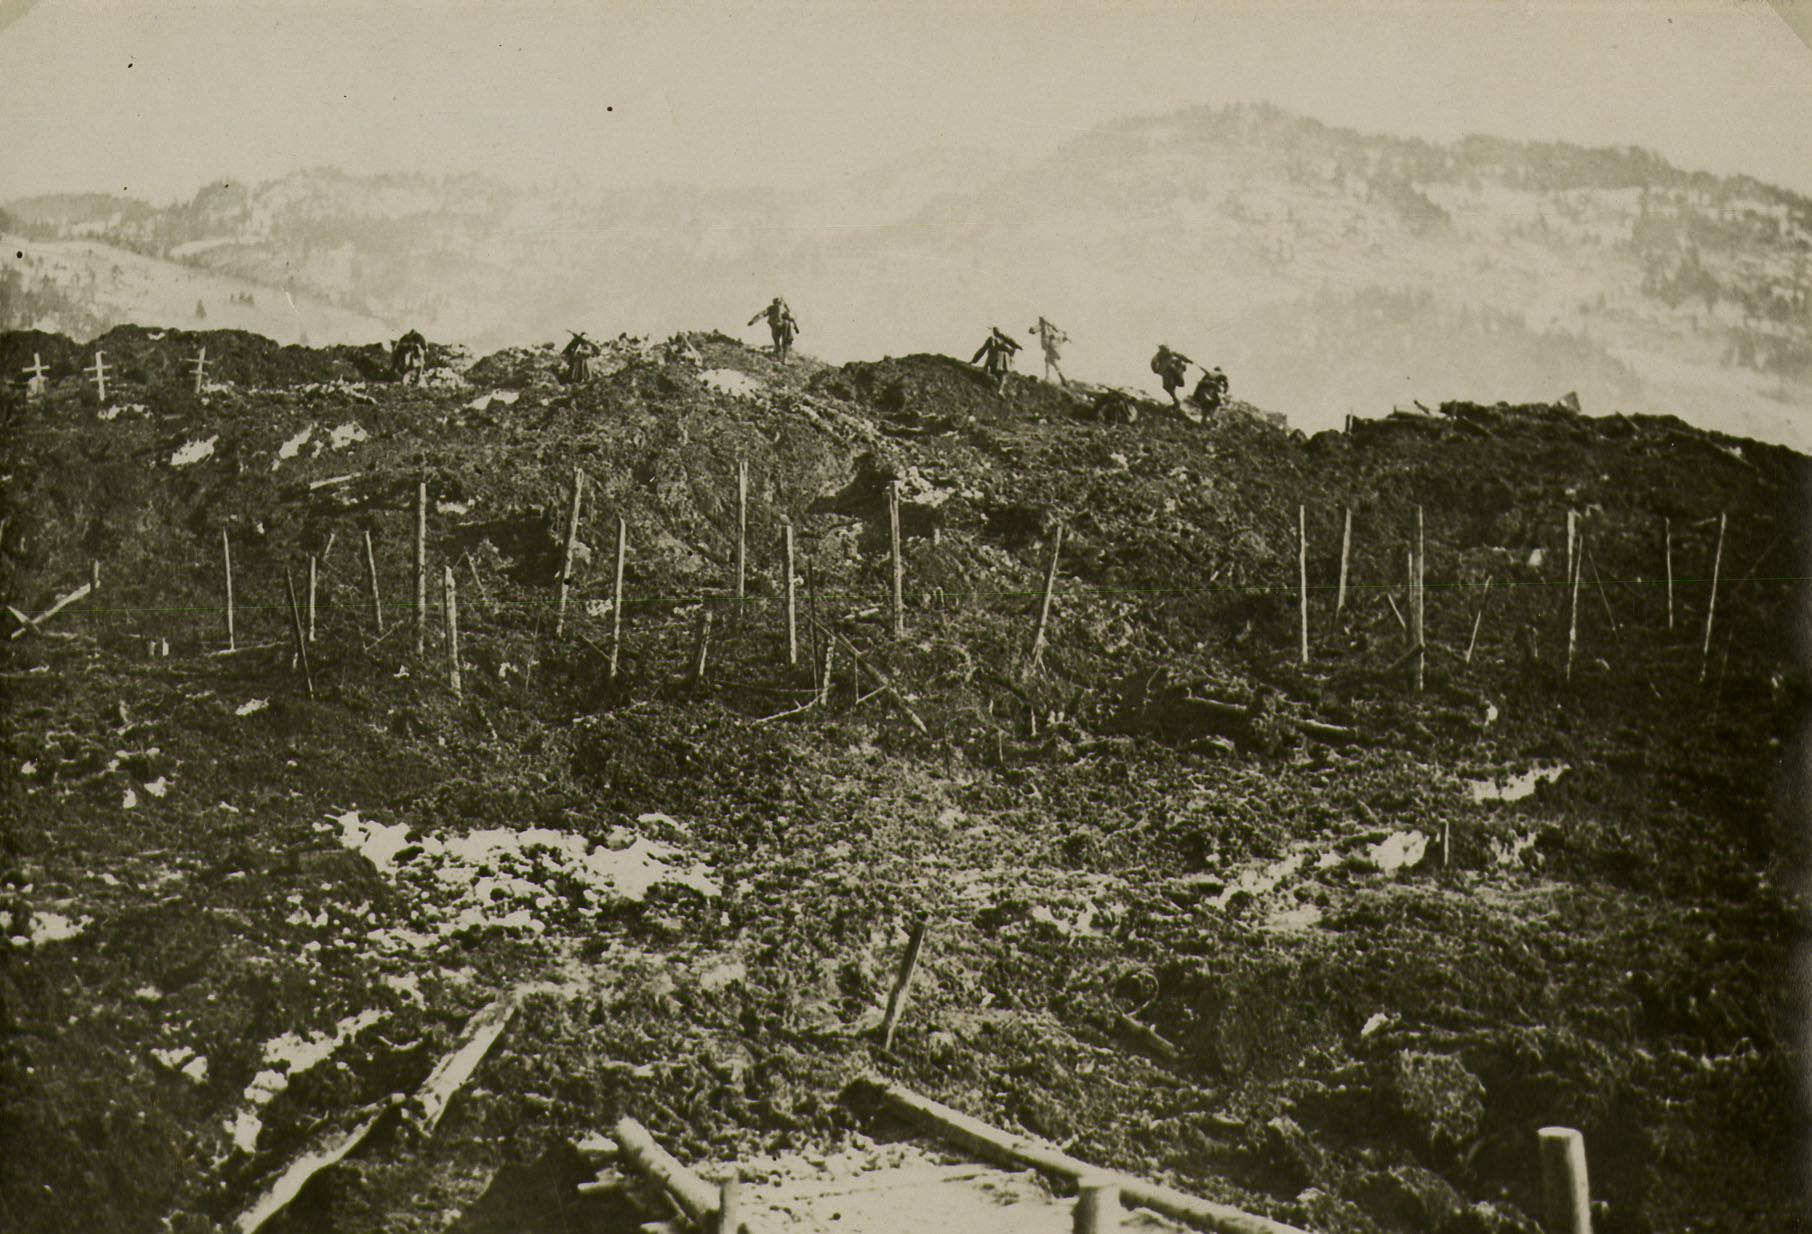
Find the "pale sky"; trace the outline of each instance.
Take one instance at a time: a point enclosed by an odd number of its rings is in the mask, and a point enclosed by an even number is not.
[[[293,169],[334,164],[354,173],[485,171],[510,179],[785,185],[839,178],[906,151],[960,144],[1039,154],[1069,135],[1115,119],[1196,104],[1262,100],[1357,129],[1447,140],[1468,133],[1649,147],[1686,169],[1750,174],[1812,195],[1812,54],[1768,5],[1752,0],[1572,0],[1568,3],[1449,0],[1264,0],[961,0],[842,2],[545,0],[0,0],[0,199],[47,191],[103,190],[168,201],[188,198],[206,181],[275,178]]]

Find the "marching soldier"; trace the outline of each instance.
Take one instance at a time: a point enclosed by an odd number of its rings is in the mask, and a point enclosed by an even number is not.
[[[1174,407],[1180,409],[1180,402],[1177,391],[1185,384],[1187,369],[1195,362],[1161,343],[1150,363],[1151,370],[1161,378],[1165,392],[1170,397]]]
[[[1068,335],[1041,315],[1037,323],[1029,332],[1038,336],[1042,348],[1045,366],[1045,380],[1049,381],[1054,371],[1059,384],[1068,386],[1059,366],[1061,346],[1068,341]]]
[[[985,372],[994,377],[997,393],[1004,393],[1014,354],[1020,349],[1020,344],[995,326],[990,328],[990,335],[971,359],[970,364],[981,364]]]

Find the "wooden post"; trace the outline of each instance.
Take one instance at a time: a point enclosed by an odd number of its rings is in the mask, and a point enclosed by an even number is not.
[[[194,374],[194,393],[199,398],[203,394],[205,386],[205,373],[207,362],[205,345],[201,345],[197,356],[190,361]]]
[[[292,574],[288,565],[285,564],[285,575],[292,629],[298,661],[304,673],[308,697],[312,700],[315,696],[300,608]]]
[[[1109,1175],[1079,1178],[1077,1186],[1077,1197],[1073,1212],[1073,1234],[1116,1234],[1121,1228],[1121,1204],[1119,1183]]]
[[[1570,562],[1573,568],[1573,573],[1569,581],[1570,585],[1569,624],[1565,678],[1570,681],[1576,650],[1578,633],[1578,601],[1583,559],[1583,535],[1579,541],[1579,553],[1575,556],[1570,554]]]
[[[375,633],[379,635],[383,634],[383,621],[379,580],[371,534],[367,528],[364,533],[364,539],[367,555],[374,609],[374,619]]]
[[[415,601],[415,647],[417,655],[425,653],[428,597],[426,548],[428,513],[427,485],[425,479],[418,481],[415,553],[416,594]]]
[[[233,576],[229,534],[224,527],[221,533],[222,542],[226,598],[226,628],[228,640],[228,650],[236,650],[234,606]]]
[[[1348,585],[1352,524],[1352,508],[1346,507],[1344,514],[1344,519],[1335,612],[1336,622],[1343,612]]]
[[[97,349],[95,353],[94,364],[83,372],[94,374],[91,379],[97,387],[99,401],[104,404],[107,396],[106,389],[106,373],[103,353]]]
[[[744,602],[746,596],[748,472],[746,460],[738,459],[738,479],[737,536],[735,554],[734,604],[732,611],[735,622],[740,625],[744,617]]]
[[[1039,613],[1029,652],[1029,666],[1035,670],[1039,665],[1046,640],[1049,617],[1051,611],[1060,557],[1064,536],[1064,527],[1060,522],[1054,529],[1051,553],[1042,589]]]
[[[832,675],[834,664],[834,641],[826,639],[823,646],[822,668],[820,678],[818,699],[820,706],[829,706],[832,687]]]
[[[1675,627],[1674,582],[1672,562],[1672,548],[1671,519],[1664,519],[1666,590],[1668,629],[1672,631]]]
[[[584,487],[584,474],[581,468],[575,466],[572,504],[561,569],[555,635],[563,634],[565,616],[579,528],[582,496]]]
[[[718,1228],[719,1234],[741,1234],[744,1221],[742,1194],[742,1182],[738,1174],[733,1174],[721,1180],[719,1185]]]
[[[28,397],[35,397],[44,395],[47,391],[47,377],[48,369],[42,362],[39,353],[34,352],[33,365],[22,370],[28,374],[27,391]]]
[[[443,581],[449,666],[449,682],[455,697],[463,697],[460,656],[456,578],[451,565],[445,565]]]
[[[890,1051],[893,1038],[907,1001],[910,987],[918,965],[928,926],[927,920],[922,917],[914,923],[895,984],[891,993],[882,1028],[882,1051]]]
[[[316,624],[317,606],[318,558],[310,553],[308,561],[307,604],[307,641],[313,643],[316,639],[317,622]]]
[[[1574,571],[1575,564],[1576,542],[1578,531],[1578,515],[1574,509],[1569,508],[1567,512],[1566,537],[1566,564],[1568,585],[1570,586]]]
[[[1488,576],[1481,596],[1480,605],[1472,629],[1464,659],[1467,664],[1471,663],[1477,638],[1492,584],[1493,576]]]
[[[713,615],[707,603],[700,612],[696,627],[693,659],[689,677],[691,684],[699,685],[704,679],[708,661],[708,651]]]
[[[888,494],[892,584],[892,630],[894,639],[903,638],[905,632],[904,619],[903,580],[904,574],[900,520],[900,499],[899,482],[895,480],[889,483]]]
[[[785,618],[787,639],[787,662],[790,669],[798,667],[798,655],[795,549],[795,528],[789,517],[783,524]]]
[[[622,616],[624,600],[624,587],[627,541],[626,520],[620,513],[617,520],[617,539],[614,570],[611,643],[609,663],[609,679],[613,684],[617,679],[619,671],[622,636]]]
[[[1549,1234],[1592,1234],[1589,1198],[1589,1182],[1583,1136],[1577,1129],[1553,1126],[1539,1129],[1538,1135],[1544,1194],[1544,1224]]]
[[[1422,506],[1418,505],[1416,510],[1417,530],[1417,540],[1415,556],[1415,606],[1414,617],[1415,625],[1416,659],[1415,686],[1418,694],[1425,689],[1426,658],[1426,626],[1425,555],[1424,515]]]
[[[1298,571],[1299,595],[1299,637],[1301,662],[1306,666],[1309,662],[1308,599],[1306,525],[1306,506],[1299,504],[1298,528],[1299,532]]]
[[[1714,564],[1707,610],[1699,681],[1704,682],[1707,673],[1714,621],[1718,586],[1721,570],[1721,560],[1725,537],[1727,517],[1726,513],[1721,512],[1719,518],[1719,531],[1714,560]]]

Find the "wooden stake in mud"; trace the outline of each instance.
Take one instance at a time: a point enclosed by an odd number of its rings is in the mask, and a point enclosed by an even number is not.
[[[797,631],[796,576],[795,557],[795,530],[793,524],[789,518],[783,525],[785,619],[787,639],[787,662],[789,668],[797,668],[799,651]]]
[[[205,373],[207,364],[206,349],[204,344],[199,350],[197,356],[191,359],[189,363],[193,370],[194,382],[194,393],[198,398],[203,394],[205,387]]]
[[[703,682],[708,664],[708,653],[711,630],[713,622],[713,615],[708,605],[701,608],[696,627],[694,648],[689,680],[695,686]]]
[[[627,527],[625,518],[619,514],[617,521],[617,538],[614,569],[611,642],[609,664],[609,680],[613,683],[618,679],[622,634],[622,620],[627,542]]]
[[[828,706],[831,697],[834,662],[835,643],[827,639],[824,643],[818,698],[819,706]]]
[[[449,668],[449,682],[455,697],[463,697],[461,671],[456,578],[451,565],[445,565],[443,581]]]
[[[316,620],[317,608],[316,604],[318,577],[318,558],[310,553],[308,561],[307,598],[307,642],[316,642]]]
[[[104,404],[107,398],[106,385],[107,372],[105,368],[104,355],[101,351],[96,350],[93,365],[83,371],[92,374],[91,379],[97,387],[99,401]]]
[[[1116,1234],[1122,1227],[1120,1189],[1117,1181],[1110,1176],[1080,1178],[1077,1185],[1077,1197],[1073,1211],[1073,1234]]]
[[[734,619],[739,625],[743,619],[746,590],[748,479],[747,460],[738,460],[738,493],[737,536],[735,556],[734,603],[732,613]]]
[[[744,1223],[742,1192],[742,1181],[738,1173],[733,1174],[721,1180],[719,1186],[718,1221],[718,1234],[740,1234]]]
[[[364,533],[364,539],[370,576],[371,591],[373,600],[375,633],[379,635],[383,634],[383,618],[378,574],[371,534],[367,528]]]
[[[226,600],[225,614],[228,643],[228,650],[236,650],[234,610],[233,576],[229,534],[224,527],[221,533],[223,554]]]
[[[1674,583],[1672,559],[1671,519],[1664,519],[1666,589],[1668,630],[1672,631],[1675,627]]]
[[[1039,666],[1046,638],[1064,535],[1064,527],[1060,522],[1054,529],[1051,554],[1042,589],[1039,614],[1029,652],[1029,667],[1035,671]]]
[[[1481,596],[1480,605],[1472,629],[1464,659],[1468,665],[1472,662],[1473,654],[1493,580],[1493,576],[1488,576]]]
[[[1567,512],[1566,543],[1566,564],[1568,585],[1570,586],[1575,567],[1576,547],[1576,542],[1578,534],[1578,512],[1570,508]]]
[[[928,920],[922,916],[914,924],[895,984],[891,993],[882,1028],[882,1051],[891,1051],[892,1041],[907,1002],[911,983],[916,972],[928,927]]]
[[[584,481],[584,474],[581,468],[575,467],[572,504],[561,569],[555,633],[557,637],[563,633],[564,623],[579,528]]]
[[[312,673],[307,654],[307,647],[301,612],[291,571],[286,563],[285,574],[292,628],[298,661],[304,674],[308,698],[313,700],[315,696]]]
[[[1718,587],[1721,570],[1721,560],[1725,537],[1727,518],[1727,514],[1721,512],[1719,518],[1719,533],[1714,558],[1714,564],[1707,610],[1702,652],[1701,668],[1699,678],[1702,683],[1705,679],[1708,669]]]
[[[1350,506],[1344,510],[1344,516],[1340,563],[1334,616],[1337,623],[1342,613],[1346,600],[1348,580],[1352,529],[1352,512]]]
[[[1425,689],[1426,659],[1426,592],[1425,588],[1426,558],[1423,508],[1418,504],[1416,513],[1417,525],[1417,541],[1415,555],[1415,608],[1414,612],[1416,653],[1415,687],[1418,694]]]
[[[903,565],[900,517],[900,486],[898,480],[890,481],[888,491],[892,584],[892,623],[893,637],[897,639],[903,638],[905,633],[903,591],[904,570]]]
[[[1538,1130],[1544,1199],[1544,1224],[1549,1234],[1591,1234],[1589,1182],[1583,1136],[1578,1130],[1564,1127],[1545,1127]]]
[[[1583,560],[1583,535],[1579,542],[1579,553],[1575,556],[1570,556],[1573,572],[1569,582],[1570,599],[1569,610],[1569,626],[1565,675],[1566,680],[1570,681],[1578,639],[1578,602]]]
[[[27,397],[38,397],[44,395],[47,390],[47,377],[48,369],[42,362],[39,353],[34,352],[33,365],[22,370],[29,375],[27,383]]]
[[[1310,658],[1309,645],[1306,523],[1306,507],[1299,503],[1299,540],[1298,565],[1299,600],[1299,632],[1300,656],[1302,664],[1307,665]]]
[[[415,600],[415,649],[418,656],[425,653],[428,597],[426,540],[427,536],[428,508],[427,487],[424,479],[418,482],[415,546],[416,595]]]

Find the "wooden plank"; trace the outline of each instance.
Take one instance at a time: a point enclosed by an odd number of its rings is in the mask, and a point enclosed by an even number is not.
[[[93,582],[83,584],[57,601],[43,613],[34,618],[27,616],[16,609],[8,610],[24,624],[12,633],[11,638],[16,639],[21,637],[27,632],[42,633],[41,627],[43,623],[60,612],[69,605],[89,596],[93,589]]]
[[[440,1062],[411,1100],[410,1113],[424,1135],[432,1134],[455,1093],[468,1081],[511,1021],[517,1009],[516,999],[511,995],[499,998],[477,1012],[468,1023],[465,1038],[461,1046]]]
[[[341,1161],[366,1141],[386,1114],[403,1103],[402,1094],[392,1094],[372,1106],[363,1107],[349,1131],[324,1133],[276,1179],[262,1195],[235,1220],[234,1228],[242,1234],[254,1234],[287,1206],[315,1176]]]

